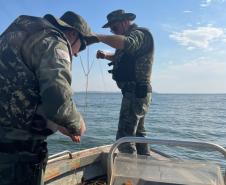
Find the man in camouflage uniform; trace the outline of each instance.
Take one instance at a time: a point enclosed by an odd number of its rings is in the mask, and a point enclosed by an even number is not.
[[[123,95],[121,106],[118,128],[116,139],[127,136],[146,137],[146,132],[144,126],[144,119],[148,109],[151,98],[151,87],[150,83],[153,58],[154,44],[152,36],[148,29],[140,27],[132,23],[136,16],[131,13],[127,13],[123,10],[116,10],[107,15],[108,22],[102,28],[106,28],[110,27],[111,31],[116,35],[101,35],[97,34],[98,40],[116,49],[115,54],[104,52],[99,50],[97,53],[97,58],[106,59],[112,61],[108,65],[113,65],[113,69],[108,71],[113,74],[112,75],[118,86],[121,90]],[[150,155],[148,144],[136,144],[130,143],[122,145],[119,149],[121,152],[132,153],[143,155]]]
[[[81,16],[69,11],[64,14],[59,20],[48,13],[42,18],[23,15],[18,17],[4,32],[0,37],[0,139],[0,185],[30,185],[43,184],[42,178],[46,163],[47,156],[46,137],[58,130],[69,137],[75,142],[80,142],[80,135],[86,131],[85,124],[72,99],[71,80],[71,73],[72,57],[82,50],[86,47],[86,39],[92,36],[91,31],[86,22]]]

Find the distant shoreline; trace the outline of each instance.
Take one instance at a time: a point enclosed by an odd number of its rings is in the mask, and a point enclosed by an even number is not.
[[[153,94],[166,95],[226,95],[226,93],[165,93],[153,92]],[[119,91],[111,91],[113,92],[107,91],[108,92],[100,91],[88,91],[87,93],[90,94],[94,93],[99,94],[97,93],[102,94],[104,93],[107,94],[109,93],[110,94],[121,94],[121,92]],[[85,91],[76,91],[72,93],[75,94],[80,93],[78,94],[86,93]]]

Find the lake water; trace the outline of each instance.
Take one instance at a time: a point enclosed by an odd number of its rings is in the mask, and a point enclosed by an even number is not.
[[[209,95],[205,94],[153,94],[152,104],[146,117],[145,123],[148,137],[158,139],[163,139],[197,141],[212,142],[226,147],[226,94],[213,94]],[[51,136],[48,139],[49,152],[51,154],[65,150],[75,151],[107,144],[112,144],[115,140],[115,136],[117,128],[120,106],[122,97],[120,93],[88,93],[87,97],[85,93],[76,93],[74,99],[80,112],[82,113],[85,119],[87,127],[87,131],[80,144],[75,144],[70,141],[70,139],[58,133]],[[197,159],[204,158],[207,160],[212,160],[226,164],[223,157],[216,152],[197,152],[191,149],[161,147],[159,146],[152,146],[155,148],[171,155],[180,157]]]

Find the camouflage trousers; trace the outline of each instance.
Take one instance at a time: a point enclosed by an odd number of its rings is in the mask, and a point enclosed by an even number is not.
[[[116,139],[118,139],[122,137],[129,136],[145,137],[146,133],[144,125],[144,120],[146,112],[147,113],[149,105],[151,101],[151,96],[153,95],[149,92],[145,98],[136,98],[136,97],[135,93],[130,93],[126,92],[123,96],[120,113],[118,128]],[[142,144],[136,143],[138,144],[130,143],[126,143],[119,146],[119,151],[125,153],[129,153],[143,155],[150,155],[150,151],[149,146],[148,144]]]
[[[47,161],[47,154],[46,152],[46,156],[41,158],[41,160],[40,161],[40,156],[36,154],[30,152],[24,151],[9,153],[2,151],[0,151],[0,184],[3,185],[44,185],[43,176],[44,178],[44,172]]]

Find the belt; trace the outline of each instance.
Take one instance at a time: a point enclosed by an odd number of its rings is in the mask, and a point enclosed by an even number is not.
[[[128,92],[130,93],[135,92],[136,86],[136,84],[134,83],[125,83],[123,86],[122,90],[121,88],[122,94],[123,94],[127,92]]]
[[[126,92],[132,93],[135,92],[136,94],[140,92],[138,91],[146,91],[146,93],[148,93],[152,92],[152,88],[150,84],[142,84],[136,83],[138,84],[132,83],[126,83],[122,89],[121,92],[122,90],[122,94],[124,94]]]

